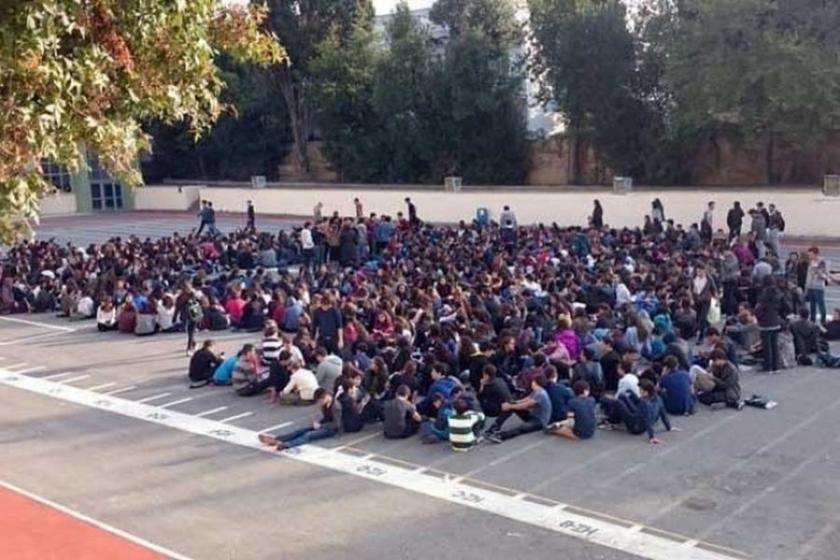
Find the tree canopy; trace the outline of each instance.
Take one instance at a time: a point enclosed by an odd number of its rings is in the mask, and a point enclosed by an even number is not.
[[[137,185],[142,181],[135,165],[140,152],[149,148],[149,137],[142,131],[141,121],[156,119],[165,123],[186,122],[196,138],[209,128],[226,108],[219,99],[224,83],[214,59],[222,51],[237,60],[248,60],[265,65],[283,62],[287,55],[275,37],[261,28],[267,12],[262,7],[223,7],[221,0],[0,0],[0,151],[0,238],[9,239],[14,233],[26,229],[37,213],[39,198],[53,190],[41,173],[41,161],[48,159],[74,170],[85,164],[78,155],[82,144],[97,152],[104,167],[126,185]]]

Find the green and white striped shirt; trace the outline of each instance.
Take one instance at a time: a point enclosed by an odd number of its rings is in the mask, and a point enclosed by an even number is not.
[[[449,428],[449,438],[453,451],[467,451],[473,447],[476,443],[476,436],[473,428],[480,422],[484,421],[484,414],[479,412],[472,411],[468,411],[462,415],[454,415],[448,418]]]

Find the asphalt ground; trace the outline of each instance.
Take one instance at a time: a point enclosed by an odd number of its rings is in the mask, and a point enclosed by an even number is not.
[[[840,435],[834,427],[840,420],[840,375],[833,371],[799,367],[773,376],[746,370],[742,375],[744,394],[760,393],[780,402],[773,410],[747,409],[741,412],[703,408],[693,417],[672,419],[684,431],[662,434],[665,445],[658,449],[627,433],[600,431],[588,442],[569,442],[540,434],[524,436],[497,446],[486,444],[466,454],[452,453],[446,445],[422,445],[418,440],[386,441],[377,425],[303,451],[299,456],[268,453],[255,444],[257,432],[302,428],[316,416],[315,408],[269,406],[262,397],[241,398],[227,388],[188,389],[183,335],[157,335],[146,338],[96,332],[95,325],[42,315],[0,319],[0,479],[191,559],[358,558],[554,558],[560,555],[575,559],[686,558],[834,559],[840,540]],[[173,227],[183,232],[192,226],[189,216],[128,215],[60,220],[54,230],[74,239],[115,234],[162,235]],[[225,332],[213,337],[228,354],[256,336]],[[840,303],[840,290],[832,289],[831,297]]]

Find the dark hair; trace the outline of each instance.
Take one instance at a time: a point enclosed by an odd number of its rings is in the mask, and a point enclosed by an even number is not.
[[[482,375],[486,375],[491,379],[495,378],[497,374],[497,367],[491,364],[486,364],[482,370]]]
[[[539,387],[544,388],[545,388],[547,384],[547,380],[545,375],[541,373],[539,374],[538,374],[532,378],[532,383],[536,383]]]
[[[411,395],[411,391],[408,385],[403,384],[399,386],[396,390],[395,394],[397,397],[401,397],[406,398]]]
[[[460,415],[464,414],[470,410],[469,402],[463,397],[462,398],[458,398],[454,401],[453,406],[456,414]]]
[[[558,372],[556,367],[552,365],[548,365],[543,370],[543,374],[548,380],[557,379],[558,375]]]
[[[318,346],[313,354],[317,357],[326,357],[328,354],[327,350],[322,346]]]
[[[711,361],[725,360],[729,360],[728,359],[726,352],[719,348],[715,348],[711,354]]]
[[[313,396],[314,400],[318,401],[328,395],[331,396],[331,393],[324,388],[319,387],[319,388],[314,391]]]
[[[581,396],[590,389],[589,383],[584,380],[577,380],[573,385],[573,391],[576,396]]]
[[[214,341],[211,339],[206,339],[203,343],[201,348],[208,349],[214,345]]]
[[[644,392],[650,395],[655,395],[656,391],[656,387],[654,383],[648,379],[642,379],[639,383],[639,388],[640,392]]]
[[[249,344],[244,344],[238,354],[238,356],[242,356],[250,352],[255,350],[255,346],[253,344],[247,343]]]
[[[672,371],[676,370],[679,366],[679,362],[677,358],[673,355],[669,355],[664,358],[663,362],[663,366],[667,368],[668,370]]]

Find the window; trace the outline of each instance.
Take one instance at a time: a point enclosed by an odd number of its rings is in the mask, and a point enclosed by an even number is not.
[[[50,182],[59,190],[65,192],[72,192],[71,176],[66,167],[57,164],[50,160],[42,160],[42,168],[44,177]]]

